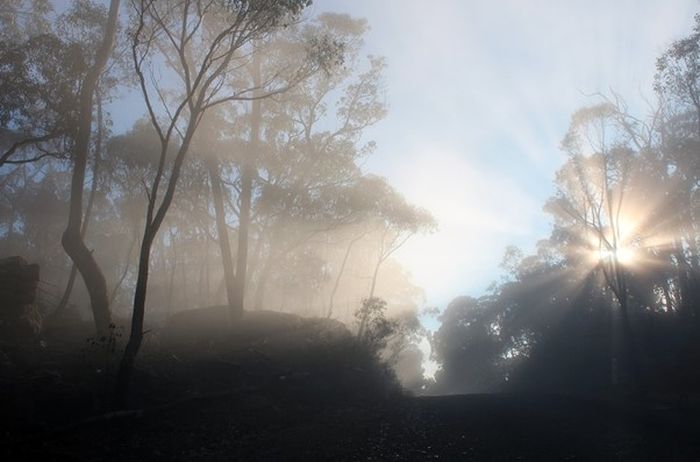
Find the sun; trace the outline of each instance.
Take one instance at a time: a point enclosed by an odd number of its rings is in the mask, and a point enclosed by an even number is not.
[[[598,249],[596,253],[598,261],[604,262],[614,260],[619,263],[625,265],[630,265],[634,263],[636,259],[636,254],[633,248],[626,246],[621,246],[616,249]]]

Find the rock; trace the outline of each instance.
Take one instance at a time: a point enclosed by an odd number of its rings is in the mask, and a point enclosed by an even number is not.
[[[41,331],[42,319],[36,304],[36,293],[39,281],[39,266],[35,264],[30,264],[20,256],[14,256],[0,259],[0,337],[5,341],[11,343],[31,343],[36,341]]]

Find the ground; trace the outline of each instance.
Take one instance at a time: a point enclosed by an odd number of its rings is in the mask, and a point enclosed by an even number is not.
[[[4,408],[0,444],[2,460],[152,460],[175,461],[208,460],[622,460],[700,460],[700,441],[695,437],[700,426],[698,411],[656,407],[650,404],[633,406],[568,396],[528,394],[460,395],[416,398],[401,392],[387,370],[372,360],[340,326],[318,320],[266,317],[249,321],[249,336],[233,344],[211,340],[202,345],[194,338],[185,344],[153,344],[142,352],[130,410],[109,413],[105,405],[109,392],[109,364],[85,346],[79,350],[40,346],[35,354],[4,348],[0,402]],[[277,329],[283,323],[285,336]]]
[[[55,460],[352,460],[698,460],[700,448],[690,429],[682,427],[683,420],[671,415],[644,416],[563,397],[503,395],[469,395],[423,398],[406,398],[380,406],[364,406],[360,403],[318,404],[309,396],[298,399],[248,391],[187,402],[161,411],[95,423],[61,431],[7,447],[8,460],[28,460],[31,455]]]

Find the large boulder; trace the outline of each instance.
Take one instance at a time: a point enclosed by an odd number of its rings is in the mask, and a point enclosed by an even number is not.
[[[41,332],[42,320],[36,304],[36,296],[39,280],[39,266],[35,264],[30,264],[20,256],[14,256],[0,259],[0,338],[4,341],[10,343],[30,343],[36,340]]]

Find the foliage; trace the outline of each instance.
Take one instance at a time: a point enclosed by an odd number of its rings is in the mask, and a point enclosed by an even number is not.
[[[502,267],[509,274],[488,295],[478,299],[456,298],[441,316],[441,328],[433,335],[433,353],[442,366],[436,377],[435,392],[484,391],[502,389],[597,394],[628,392],[684,395],[700,384],[700,377],[681,366],[693,363],[700,349],[697,333],[700,280],[697,147],[700,140],[698,95],[700,16],[696,16],[696,28],[688,37],[674,42],[658,60],[655,87],[658,100],[643,117],[633,114],[619,94],[598,95],[599,103],[576,110],[561,145],[568,158],[555,175],[555,194],[543,207],[553,220],[551,235],[538,243],[536,254],[526,255],[516,248],[507,248]]]

